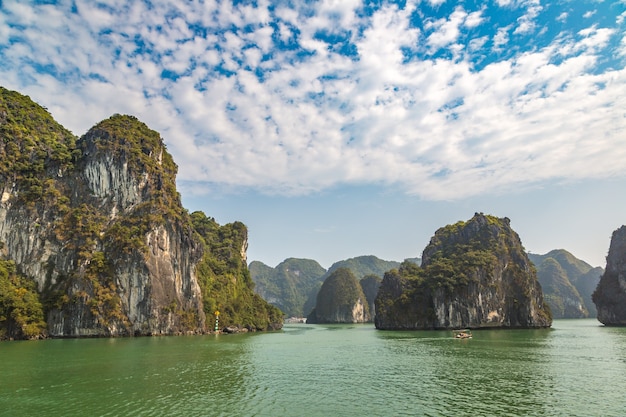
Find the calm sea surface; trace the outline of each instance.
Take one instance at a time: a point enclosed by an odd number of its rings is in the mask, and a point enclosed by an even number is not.
[[[0,415],[17,416],[278,416],[626,416],[626,328],[608,328],[593,320],[559,320],[548,330],[475,331],[471,340],[454,340],[450,332],[386,332],[374,330],[373,325],[286,325],[282,332],[236,335],[110,339],[55,340],[0,343]]]

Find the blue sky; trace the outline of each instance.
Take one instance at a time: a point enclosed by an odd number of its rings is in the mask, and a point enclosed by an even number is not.
[[[242,220],[250,229],[248,258],[274,266],[289,256],[316,259],[326,268],[339,259],[372,254],[391,261],[419,256],[438,226],[469,219],[476,211],[509,218],[527,250],[537,254],[561,247],[595,266],[603,266],[612,231],[626,222],[626,0],[586,1],[497,0],[488,2],[432,0],[396,2],[343,0],[311,1],[53,1],[33,2],[0,0],[0,85],[29,95],[78,136],[113,113],[132,114],[160,133],[179,166],[178,183],[185,207],[213,216],[221,223]]]

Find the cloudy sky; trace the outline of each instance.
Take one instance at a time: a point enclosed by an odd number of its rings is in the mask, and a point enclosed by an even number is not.
[[[49,110],[58,121],[79,136],[96,123],[115,113],[134,115],[160,133],[179,166],[178,185],[187,209],[201,210],[221,223],[241,220],[250,228],[249,258],[274,266],[288,257],[312,258],[327,267],[337,260],[370,254],[392,261],[420,255],[436,228],[483,213],[509,218],[527,250],[536,254],[563,247],[594,266],[604,266],[612,231],[626,223],[626,0],[364,1],[352,0],[292,1],[34,1],[0,0],[0,85],[26,94]]]

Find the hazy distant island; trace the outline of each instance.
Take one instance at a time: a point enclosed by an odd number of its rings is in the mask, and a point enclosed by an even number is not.
[[[132,116],[115,115],[97,124],[79,138],[57,123],[45,109],[21,94],[0,87],[0,288],[0,339],[13,338],[156,335],[161,334],[203,333],[218,328],[257,330],[280,329],[283,322],[282,312],[254,293],[246,258],[247,228],[239,222],[221,226],[201,212],[188,213],[182,206],[175,182],[177,167],[159,135]]]
[[[307,317],[316,305],[318,292],[320,291],[323,282],[336,270],[340,268],[347,268],[363,285],[363,290],[370,303],[370,311],[373,311],[373,301],[379,285],[372,281],[381,280],[385,272],[400,265],[399,261],[386,261],[372,255],[368,255],[337,261],[326,271],[316,260],[308,259],[288,258],[273,268],[259,261],[252,261],[249,266],[252,279],[255,284],[255,291],[265,299],[282,310],[289,317]],[[419,263],[419,259],[411,259],[411,261]]]
[[[536,267],[538,279],[541,285],[546,303],[549,305],[554,319],[567,318],[578,318],[597,317],[597,312],[592,299],[592,295],[600,280],[600,277],[604,271],[601,267],[592,267],[587,263],[575,257],[567,251],[562,249],[555,249],[543,255],[528,254],[529,258]]]

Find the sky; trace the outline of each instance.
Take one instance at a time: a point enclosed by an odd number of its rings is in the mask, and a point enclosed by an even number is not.
[[[160,134],[179,167],[177,181],[184,206],[190,211],[200,210],[222,224],[240,220],[249,228],[248,258],[273,266],[290,257],[314,259],[326,268],[337,261],[367,254],[398,261],[420,255],[437,228],[470,218],[477,212],[508,218],[528,252],[541,254],[563,248],[592,265],[604,267],[612,232],[626,222],[626,0],[365,1],[351,0],[294,1],[125,1],[0,1],[0,85],[30,96],[77,136],[115,113],[134,115]]]

